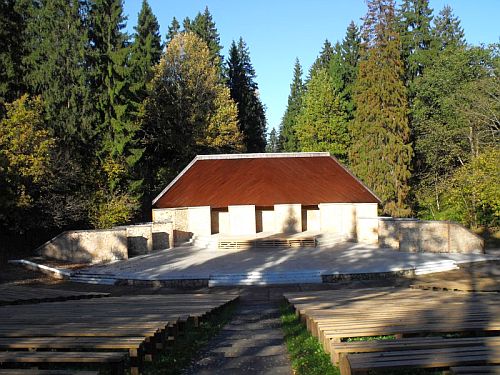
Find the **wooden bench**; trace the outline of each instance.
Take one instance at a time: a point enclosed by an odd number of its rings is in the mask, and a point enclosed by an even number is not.
[[[496,375],[500,374],[500,366],[458,366],[449,368],[452,375]]]
[[[331,358],[333,363],[338,364],[342,356],[353,353],[368,353],[373,352],[396,351],[422,349],[435,349],[451,347],[464,347],[479,346],[483,345],[487,342],[498,341],[499,338],[481,337],[459,338],[425,337],[408,338],[389,340],[352,341],[350,342],[331,342]]]
[[[0,363],[5,364],[19,364],[24,363],[47,364],[87,364],[89,363],[109,366],[113,374],[124,374],[124,362],[126,358],[126,354],[118,352],[40,352],[18,351],[9,351],[7,352],[0,352]]]
[[[64,370],[50,370],[28,369],[0,369],[0,375],[99,375],[99,371],[86,371]]]
[[[448,348],[392,351],[384,352],[353,354],[344,355],[340,359],[340,366],[341,375],[348,375],[365,374],[370,370],[383,370],[417,368],[441,368],[445,369],[456,366],[469,365],[479,365],[500,364],[500,346],[469,346],[465,347],[456,347]]]

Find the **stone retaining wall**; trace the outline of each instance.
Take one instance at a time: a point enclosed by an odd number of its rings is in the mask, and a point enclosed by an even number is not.
[[[484,243],[483,239],[459,224],[447,221],[421,221],[417,219],[407,219],[379,218],[378,242],[380,247],[389,248],[400,251],[411,252],[457,253],[484,253]]]
[[[81,230],[64,232],[39,247],[36,252],[42,256],[66,261],[95,263],[126,259],[136,256],[150,253],[155,250],[165,249],[173,247],[173,228],[170,222],[153,223],[125,226],[102,230]]]

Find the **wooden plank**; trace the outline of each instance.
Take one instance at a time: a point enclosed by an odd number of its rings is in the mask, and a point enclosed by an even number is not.
[[[450,373],[453,375],[496,375],[500,374],[500,366],[455,366],[450,368]]]

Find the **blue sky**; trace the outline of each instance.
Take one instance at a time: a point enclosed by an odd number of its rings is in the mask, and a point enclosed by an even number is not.
[[[266,107],[269,131],[273,126],[277,129],[286,106],[295,58],[298,57],[306,73],[321,49],[326,37],[332,42],[343,39],[347,27],[351,20],[360,25],[360,19],[366,12],[365,0],[253,0],[249,1],[235,0],[148,0],[160,24],[163,39],[174,15],[180,22],[187,16],[191,18],[208,6],[219,32],[224,56],[233,39],[237,40],[241,36],[248,44],[252,63],[256,71],[261,98]],[[467,42],[471,44],[500,42],[500,25],[498,18],[500,11],[500,0],[457,0],[453,1],[430,0],[430,5],[436,15],[445,4],[451,5],[455,13],[460,19],[465,32]],[[127,30],[131,34],[137,21],[137,15],[140,10],[142,0],[124,0],[125,13],[128,17]]]

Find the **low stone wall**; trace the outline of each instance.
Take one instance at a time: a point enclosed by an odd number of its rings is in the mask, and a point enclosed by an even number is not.
[[[39,247],[37,251],[40,255],[50,258],[75,262],[106,262],[114,260],[128,259],[127,240],[127,231],[124,227],[119,229],[99,230],[66,231]]]
[[[415,219],[406,219],[380,218],[378,224],[378,230],[379,246],[405,252],[423,252],[446,253],[484,253],[484,243],[483,239],[457,223],[445,221],[422,221]]]
[[[88,230],[66,231],[39,247],[36,251],[41,255],[50,258],[75,262],[84,262],[93,263],[127,259],[136,256],[150,253],[155,250],[167,249],[173,247],[173,229],[171,221],[162,223],[151,223],[118,227],[106,230]]]

